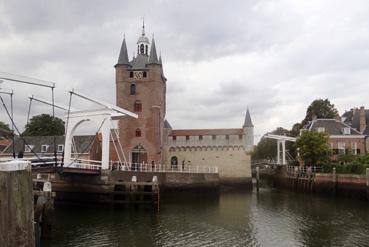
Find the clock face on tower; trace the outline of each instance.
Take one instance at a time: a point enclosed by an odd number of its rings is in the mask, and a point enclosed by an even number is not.
[[[142,79],[143,77],[143,72],[141,71],[135,71],[133,77],[135,79]]]

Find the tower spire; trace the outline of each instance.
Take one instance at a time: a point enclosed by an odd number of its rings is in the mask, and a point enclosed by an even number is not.
[[[149,63],[151,63],[158,64],[159,62],[157,55],[156,49],[155,42],[154,38],[152,38],[151,47],[149,59]]]
[[[143,19],[142,32],[142,36],[145,36],[145,28],[144,17]]]
[[[254,127],[253,123],[252,122],[248,106],[247,109],[244,123],[243,127]]]
[[[120,52],[118,60],[118,63],[117,64],[129,65],[129,61],[127,49],[125,37],[125,34],[124,36]]]

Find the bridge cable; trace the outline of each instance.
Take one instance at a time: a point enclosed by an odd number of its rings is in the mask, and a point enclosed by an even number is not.
[[[2,96],[0,94],[0,99],[5,110],[7,115],[11,121],[20,138],[21,138],[23,142],[30,150],[42,163],[47,164],[46,162],[42,160],[39,156],[31,147],[26,141],[25,139],[21,134],[19,130],[14,121],[14,120],[9,112],[9,111],[4,101]],[[14,141],[13,143],[13,147],[15,145]]]

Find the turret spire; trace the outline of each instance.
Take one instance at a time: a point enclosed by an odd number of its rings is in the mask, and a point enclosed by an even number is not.
[[[142,32],[142,36],[145,36],[145,28],[144,17],[143,19]]]
[[[118,57],[118,62],[117,64],[129,65],[129,61],[127,49],[125,37],[124,37],[121,48],[119,58]]]
[[[159,61],[157,55],[155,43],[155,41],[153,37],[151,44],[151,48],[150,52],[149,63],[159,64]]]
[[[247,109],[244,123],[243,127],[254,127],[253,123],[252,122],[248,106]]]

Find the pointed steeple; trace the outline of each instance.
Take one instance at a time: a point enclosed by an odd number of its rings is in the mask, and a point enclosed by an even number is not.
[[[162,60],[161,53],[160,51],[159,60],[159,64],[162,64]]]
[[[144,17],[143,19],[142,32],[142,36],[145,36],[145,28]]]
[[[243,126],[244,128],[247,127],[254,127],[254,126],[251,119],[250,113],[248,107],[247,108],[244,124]]]
[[[122,64],[123,65],[129,65],[129,62],[127,49],[125,37],[124,37],[121,48],[120,53],[118,60],[118,65]]]
[[[157,55],[156,49],[155,42],[154,38],[152,38],[151,47],[149,60],[149,64],[159,64],[159,61]]]

